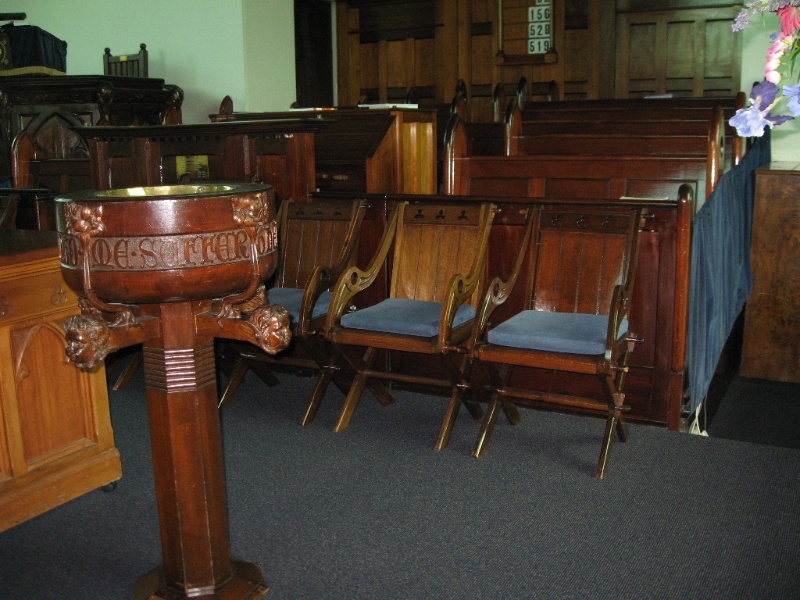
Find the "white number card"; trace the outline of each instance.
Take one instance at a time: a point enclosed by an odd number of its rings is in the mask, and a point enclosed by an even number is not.
[[[552,43],[552,29],[551,0],[535,0],[535,6],[528,6],[528,54],[543,54],[550,50]]]

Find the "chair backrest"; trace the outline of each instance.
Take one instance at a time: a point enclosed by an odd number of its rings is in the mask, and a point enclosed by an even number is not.
[[[494,208],[489,204],[473,205],[412,203],[405,207],[402,218],[398,224],[393,254],[390,290],[391,297],[433,301],[442,301],[447,298],[454,274],[470,276],[476,266],[482,270]],[[475,305],[479,294],[473,294],[467,303]]]
[[[313,271],[319,266],[327,267],[348,266],[353,257],[353,251],[356,245],[358,233],[366,208],[365,201],[340,201],[326,200],[318,202],[303,202],[287,200],[281,204],[278,217],[280,258],[273,284],[278,287],[305,288]]]
[[[148,77],[148,54],[145,43],[141,43],[139,52],[134,54],[112,55],[109,48],[105,48],[105,52],[103,57],[104,75],[110,76],[131,77]]]
[[[582,209],[551,207],[543,207],[532,241],[534,276],[530,281],[528,290],[529,308],[548,311],[594,314],[608,314],[617,284],[630,289],[633,284],[633,275],[637,257],[640,209],[623,209],[586,207]]]

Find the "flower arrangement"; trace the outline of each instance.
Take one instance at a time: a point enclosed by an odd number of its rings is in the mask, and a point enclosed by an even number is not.
[[[759,137],[763,135],[766,127],[779,125],[800,115],[800,84],[778,86],[785,76],[800,78],[794,71],[795,63],[800,51],[800,0],[751,0],[746,3],[737,16],[732,26],[734,32],[742,30],[756,14],[768,12],[776,13],[780,21],[781,29],[771,35],[772,44],[767,54],[764,81],[754,86],[750,94],[750,102],[747,108],[739,109],[729,122],[742,137]],[[774,113],[782,99],[786,99],[789,115]]]

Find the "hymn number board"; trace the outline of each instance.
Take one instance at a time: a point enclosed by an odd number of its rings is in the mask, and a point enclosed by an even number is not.
[[[555,45],[559,39],[555,32],[562,26],[557,13],[563,12],[563,6],[556,4],[554,0],[498,0],[498,29],[499,35],[498,64],[506,66],[555,64],[558,60]]]
[[[527,42],[528,54],[544,54],[548,52],[552,46],[552,27],[551,0],[535,0],[535,5],[528,7],[528,38]]]

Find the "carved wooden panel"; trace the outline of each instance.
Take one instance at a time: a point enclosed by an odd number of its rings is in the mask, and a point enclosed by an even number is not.
[[[12,358],[15,369],[15,380],[20,421],[37,425],[22,429],[23,445],[26,463],[31,468],[58,455],[65,455],[92,443],[95,436],[94,428],[85,420],[89,402],[82,380],[83,376],[79,370],[65,360],[63,355],[64,333],[53,324],[37,324],[12,331]],[[42,368],[46,365],[51,377],[42,377]],[[58,418],[53,418],[56,405]],[[53,380],[58,382],[57,387],[52,387]],[[64,302],[68,297],[64,294]]]
[[[697,9],[618,14],[616,29],[617,38],[616,51],[616,98],[639,97],[656,94],[672,94],[676,96],[731,96],[739,92],[741,36],[731,35],[730,26],[738,11],[732,8],[704,8]]]
[[[47,158],[75,157],[71,127],[79,125],[126,125],[172,123],[180,123],[183,92],[179,87],[165,84],[163,79],[94,76],[90,75],[5,77],[0,78],[0,177],[11,172],[11,143],[21,131],[36,131],[44,148],[48,150]],[[45,142],[44,132],[51,129],[54,136],[50,145]]]
[[[54,234],[6,230],[0,233],[0,532],[87,492],[118,479],[121,475],[119,455],[114,447],[108,407],[105,371],[101,368],[85,373],[66,360],[63,321],[79,312],[76,295],[67,287],[61,276]],[[22,247],[30,250],[24,253],[18,251]]]
[[[528,0],[386,0],[379,2],[353,0],[337,2],[339,106],[353,105],[364,93],[374,102],[397,101],[403,85],[427,88],[424,95],[428,103],[449,104],[459,78],[467,84],[472,120],[492,120],[491,96],[498,83],[513,89],[523,76],[531,83],[555,81],[563,99],[628,97],[657,93],[702,96],[734,96],[739,90],[741,36],[732,35],[729,27],[737,12],[722,0],[706,0],[701,9],[691,0],[620,0],[615,3],[598,0],[552,0],[555,55],[528,55],[523,37]],[[403,60],[398,60],[397,48],[404,48]]]

